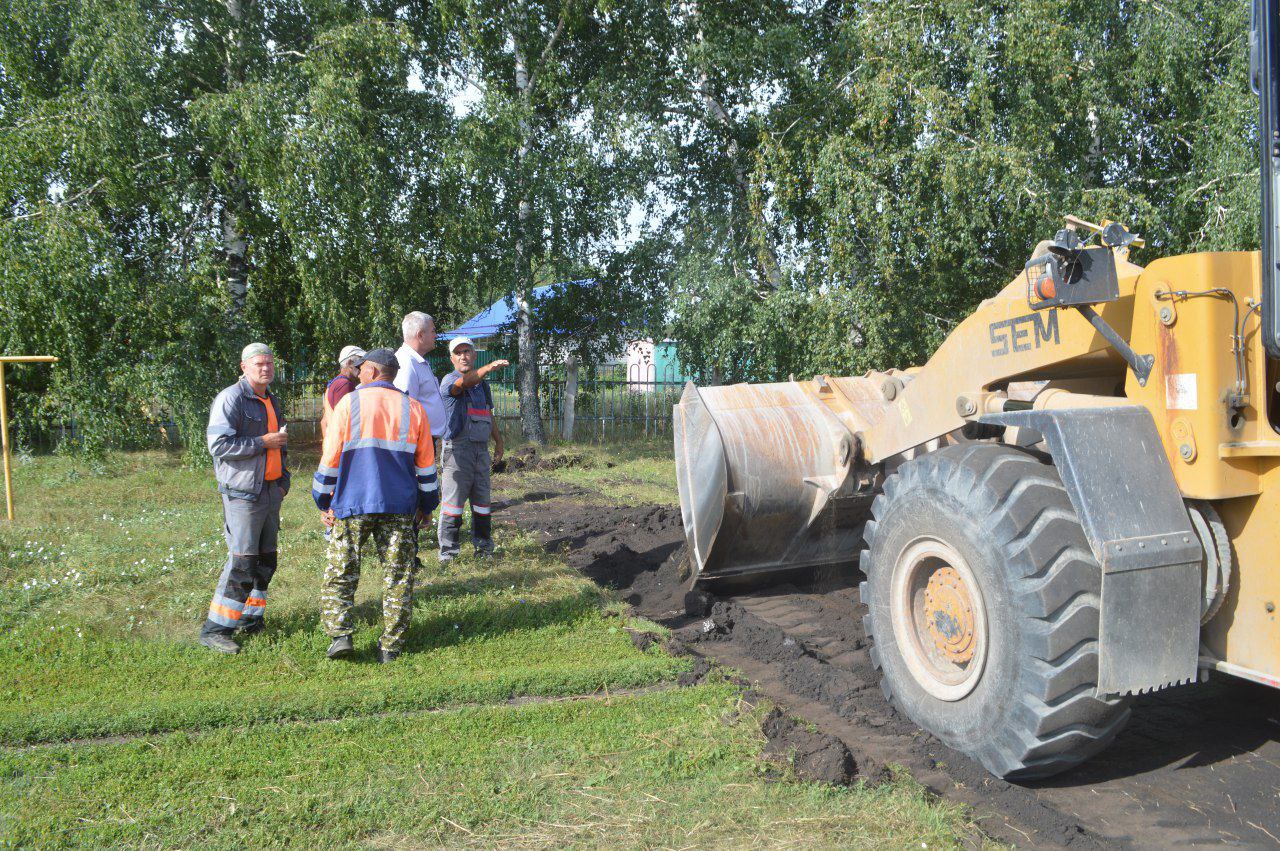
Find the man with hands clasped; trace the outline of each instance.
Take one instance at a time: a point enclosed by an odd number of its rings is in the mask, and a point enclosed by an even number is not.
[[[252,343],[241,350],[241,380],[220,392],[212,404],[207,431],[207,442],[224,508],[224,530],[229,556],[221,574],[200,635],[200,643],[217,652],[236,655],[241,648],[231,637],[237,633],[251,634],[264,629],[267,589],[277,567],[277,548],[281,503],[289,488],[286,424],[281,403],[268,389],[275,376],[274,352],[263,343]]]

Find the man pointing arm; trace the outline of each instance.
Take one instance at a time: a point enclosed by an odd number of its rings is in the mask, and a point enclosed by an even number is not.
[[[499,460],[503,453],[503,440],[493,415],[493,397],[485,376],[508,365],[507,360],[496,360],[482,367],[475,367],[476,353],[473,342],[468,337],[457,337],[450,342],[449,351],[455,370],[446,376],[441,385],[441,395],[446,414],[441,465],[442,497],[438,531],[441,563],[448,562],[458,555],[460,548],[459,538],[465,502],[471,502],[473,544],[477,555],[492,555],[490,488],[491,457],[487,448],[491,438],[495,444],[494,456]]]

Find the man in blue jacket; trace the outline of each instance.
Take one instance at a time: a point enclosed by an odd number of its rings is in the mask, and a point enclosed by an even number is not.
[[[320,464],[313,481],[312,493],[324,523],[332,529],[321,593],[321,621],[332,641],[327,653],[330,659],[348,656],[353,649],[351,612],[360,572],[361,548],[371,538],[384,567],[383,634],[380,643],[380,662],[390,662],[400,655],[410,621],[417,540],[415,522],[426,523],[439,500],[431,426],[423,406],[393,385],[398,367],[395,352],[380,347],[367,353],[359,364],[360,387],[339,400],[326,433]]]

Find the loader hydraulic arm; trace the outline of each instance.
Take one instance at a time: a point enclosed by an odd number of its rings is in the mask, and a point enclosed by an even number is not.
[[[1280,313],[1277,309],[1280,286],[1280,211],[1277,182],[1280,178],[1280,76],[1275,65],[1280,58],[1280,2],[1276,0],[1253,0],[1251,43],[1251,84],[1259,97],[1260,117],[1259,127],[1261,178],[1261,315],[1264,347],[1271,358],[1280,358]]]

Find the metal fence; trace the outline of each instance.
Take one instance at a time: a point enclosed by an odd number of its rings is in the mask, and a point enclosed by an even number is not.
[[[651,364],[621,364],[579,369],[575,409],[573,440],[598,442],[670,436],[673,410],[685,385],[685,377],[672,371],[656,372]],[[284,405],[291,439],[305,443],[319,440],[319,421],[323,410],[322,395],[329,377],[279,378],[271,387]],[[542,367],[539,378],[540,414],[549,437],[560,437],[563,431],[566,378],[564,365]],[[506,437],[513,438],[520,434],[520,411],[515,364],[489,376],[496,416]],[[21,433],[20,448],[46,452],[77,437],[77,423],[71,419],[41,428],[29,421]],[[175,446],[176,428],[163,403],[157,401],[143,414],[146,422],[139,422],[140,446]],[[433,358],[432,367],[441,378],[445,371]],[[20,410],[13,411],[15,423],[27,419]],[[144,435],[154,434],[150,441]]]
[[[579,371],[575,407],[573,439],[583,441],[609,441],[631,438],[668,436],[671,432],[672,407],[678,402],[686,380],[672,370],[657,373],[649,364],[603,366]],[[276,382],[272,388],[284,402],[292,438],[304,440],[318,439],[318,425],[322,410],[321,396],[328,379],[315,378]],[[549,436],[561,436],[564,420],[564,403],[567,379],[564,366],[543,367],[540,373],[540,414]],[[494,398],[495,415],[506,435],[513,436],[520,431],[520,414],[516,368],[513,364],[488,377]],[[443,375],[438,366],[433,364],[438,376]]]

